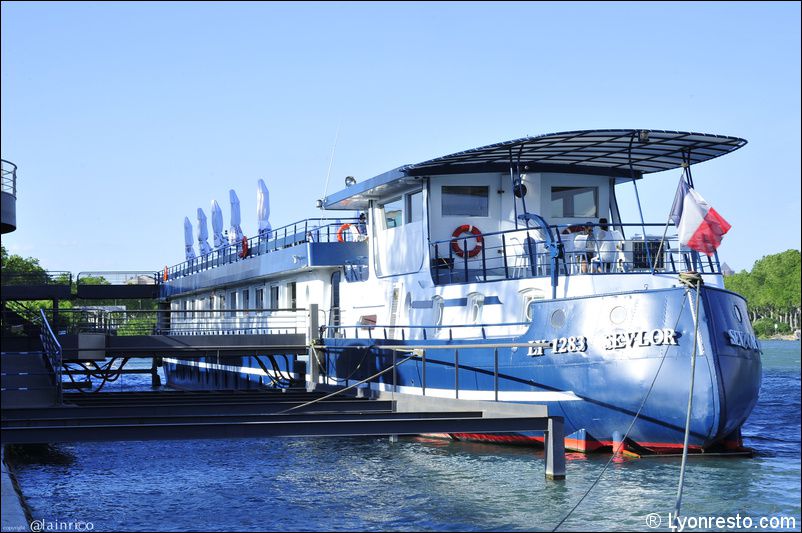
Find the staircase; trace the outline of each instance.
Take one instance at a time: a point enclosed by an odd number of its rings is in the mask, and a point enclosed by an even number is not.
[[[31,352],[0,352],[0,390],[0,397],[3,409],[10,409],[40,407],[47,407],[57,405],[59,400],[59,393],[55,383],[54,376],[46,360],[46,355],[40,351]]]

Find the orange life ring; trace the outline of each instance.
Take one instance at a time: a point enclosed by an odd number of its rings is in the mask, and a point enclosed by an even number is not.
[[[481,252],[483,245],[483,237],[481,232],[477,227],[465,224],[455,230],[451,236],[455,238],[451,242],[451,247],[454,253],[460,257],[464,257],[467,253],[467,257],[473,257]],[[470,251],[466,251],[461,248],[456,238],[464,233],[469,233],[473,235],[476,240],[476,245]]]
[[[168,268],[166,265],[164,268],[163,277],[163,281],[168,281]]]
[[[337,232],[337,238],[338,242],[345,242],[345,240],[343,236],[343,232],[351,227],[351,223],[346,223],[342,225],[341,225]]]
[[[242,247],[241,251],[239,255],[240,258],[246,258],[249,254],[249,250],[247,237],[243,236],[242,241]]]

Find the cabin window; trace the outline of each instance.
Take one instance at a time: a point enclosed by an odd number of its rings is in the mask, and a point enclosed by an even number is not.
[[[423,195],[422,190],[406,195],[407,207],[407,222],[409,223],[421,221],[423,218]]]
[[[291,282],[287,284],[288,297],[289,301],[288,303],[290,308],[294,310],[297,308],[297,287],[296,282]]]
[[[221,310],[225,309],[225,299],[223,294],[218,294],[216,297],[217,302],[216,304],[216,308],[217,310]],[[217,313],[216,316],[219,317],[223,317],[222,313]]]
[[[229,309],[232,310],[229,314],[229,317],[234,318],[236,315],[235,311],[232,311],[237,309],[237,293],[235,292],[231,292],[229,296]]]
[[[270,300],[269,304],[271,310],[279,309],[279,285],[271,285],[270,288]]]
[[[442,216],[462,216],[485,217],[489,215],[489,186],[443,186],[441,190],[441,208]]]
[[[264,288],[257,288],[255,292],[255,305],[254,305],[256,309],[264,309]]]
[[[557,218],[593,218],[598,216],[599,210],[598,206],[599,200],[599,196],[598,187],[551,187],[551,216]]]
[[[402,198],[397,198],[387,203],[382,205],[381,208],[384,212],[385,227],[386,229],[398,227],[403,224],[403,211],[404,203]]]
[[[242,292],[242,307],[245,311],[246,310],[250,309],[250,297],[249,299],[250,294],[250,290],[245,288]]]

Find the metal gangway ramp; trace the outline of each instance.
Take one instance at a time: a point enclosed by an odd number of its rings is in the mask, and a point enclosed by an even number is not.
[[[530,406],[530,416],[503,416],[496,412],[467,409],[485,402],[454,400],[439,411],[419,401],[414,407],[409,400],[380,400],[313,391],[286,389],[282,391],[260,390],[248,391],[184,392],[179,391],[99,393],[94,395],[64,394],[64,405],[42,408],[2,409],[2,444],[60,443],[94,441],[215,439],[282,437],[387,436],[415,435],[431,433],[498,433],[528,431],[546,431],[545,475],[549,479],[565,479],[562,417],[547,417],[544,406]],[[401,410],[402,405],[409,405],[410,411]],[[452,402],[466,402],[458,407]]]

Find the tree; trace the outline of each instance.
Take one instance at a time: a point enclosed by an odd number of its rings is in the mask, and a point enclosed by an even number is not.
[[[802,262],[799,250],[788,250],[782,253],[766,256],[755,262],[751,271],[743,271],[725,278],[725,287],[744,296],[749,304],[750,319],[760,334],[773,333],[775,329],[784,331],[799,329],[802,286]],[[774,328],[774,324],[778,324],[778,328]]]

